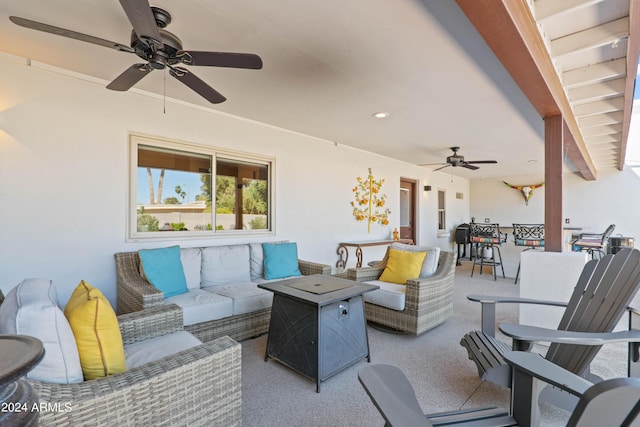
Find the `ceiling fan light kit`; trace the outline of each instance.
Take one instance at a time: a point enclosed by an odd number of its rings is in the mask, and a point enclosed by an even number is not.
[[[169,69],[169,74],[213,104],[224,102],[226,98],[186,68],[176,65],[224,67],[247,69],[262,69],[262,59],[258,55],[245,53],[197,51],[184,50],[180,38],[163,28],[171,23],[171,15],[165,10],[158,7],[151,7],[147,0],[119,0],[133,28],[131,34],[129,46],[92,36],[19,17],[11,16],[10,20],[17,25],[28,28],[103,46],[123,52],[135,54],[147,63],[134,64],[118,76],[106,87],[111,90],[127,91],[153,70]]]

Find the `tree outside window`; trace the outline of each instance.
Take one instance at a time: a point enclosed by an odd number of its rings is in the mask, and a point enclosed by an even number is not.
[[[244,152],[241,158],[234,158],[233,154],[220,152],[209,147],[190,147],[185,150],[183,144],[172,144],[165,141],[157,145],[145,138],[145,143],[140,143],[137,138],[132,138],[132,151],[136,160],[131,199],[135,201],[135,230],[129,235],[137,238],[166,236],[160,232],[171,231],[211,234],[255,230],[270,231],[271,216],[270,189],[271,159],[261,159],[249,160]]]

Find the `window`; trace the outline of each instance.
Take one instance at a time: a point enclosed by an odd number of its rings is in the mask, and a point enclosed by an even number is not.
[[[446,230],[446,209],[445,205],[446,193],[444,190],[438,190],[438,230]]]
[[[409,189],[405,188],[400,188],[400,210],[399,214],[400,218],[400,227],[410,227],[410,214],[411,206],[410,193]]]
[[[173,142],[139,136],[131,136],[131,173],[129,239],[158,239],[213,236],[218,235],[271,233],[273,221],[271,197],[273,159],[261,156],[235,152],[218,148]]]

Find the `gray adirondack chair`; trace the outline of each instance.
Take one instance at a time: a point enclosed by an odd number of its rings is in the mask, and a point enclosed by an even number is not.
[[[635,426],[640,424],[638,417],[640,410],[640,378],[613,378],[594,384],[570,372],[565,370],[534,353],[516,352],[506,352],[505,357],[514,370],[514,382],[510,412],[496,406],[436,413],[424,415],[416,396],[414,388],[400,369],[391,365],[370,365],[359,370],[358,378],[370,398],[384,419],[386,427],[408,427],[454,425],[475,426],[539,426],[540,418],[537,402],[530,400],[539,381],[548,382],[578,397],[579,401],[569,419],[567,426],[595,427],[610,426]]]
[[[511,349],[530,351],[534,342],[547,342],[551,344],[545,356],[547,360],[571,372],[595,381],[600,380],[590,373],[590,365],[604,343],[630,342],[629,366],[638,362],[638,343],[640,339],[640,331],[631,329],[626,331],[612,332],[624,314],[628,311],[631,319],[638,314],[628,308],[640,285],[640,250],[626,248],[613,255],[608,255],[598,260],[589,261],[584,267],[570,300],[566,303],[517,298],[509,298],[469,295],[468,299],[482,303],[482,330],[469,332],[461,339],[461,345],[467,348],[469,359],[475,362],[481,378],[507,387],[511,386],[511,372],[502,355]],[[495,310],[498,303],[538,304],[566,307],[557,330],[514,324],[501,324],[499,330],[514,341],[511,346],[495,338]],[[542,399],[569,410],[575,405],[575,399],[562,400],[566,394],[553,395],[548,389]]]

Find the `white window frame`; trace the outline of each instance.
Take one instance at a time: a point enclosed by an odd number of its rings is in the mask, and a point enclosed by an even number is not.
[[[275,158],[268,156],[211,146],[166,139],[158,137],[131,133],[129,137],[129,180],[127,214],[126,241],[147,241],[221,238],[256,236],[275,236]],[[210,156],[212,160],[212,180],[216,175],[216,158],[221,158],[227,160],[233,160],[263,164],[268,167],[268,209],[267,213],[268,223],[266,229],[254,230],[237,229],[233,230],[216,230],[216,209],[215,190],[213,193],[211,218],[212,230],[206,230],[141,232],[137,232],[137,201],[138,149],[139,145],[149,146]],[[211,187],[215,189],[215,181]]]
[[[438,189],[437,193],[438,215],[437,220],[438,227],[438,231],[443,231],[447,229],[446,226],[446,190]],[[440,195],[442,194],[442,206],[440,206]]]

